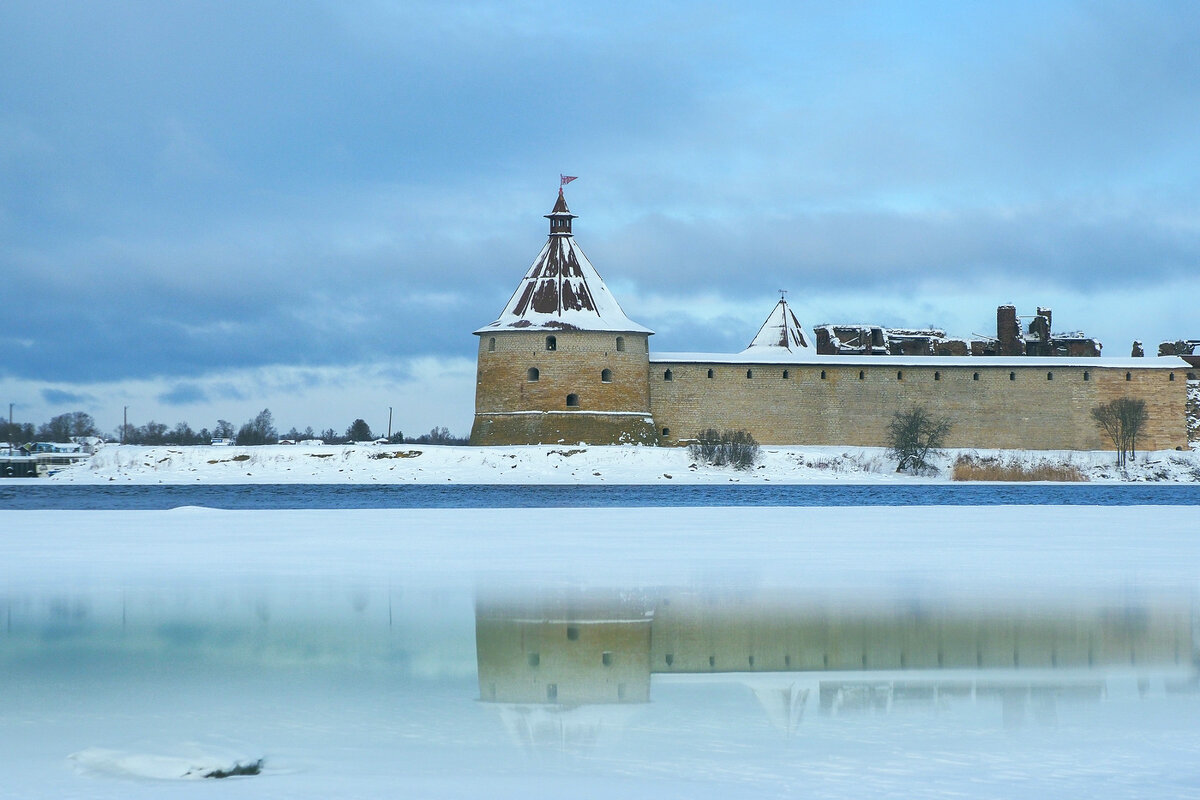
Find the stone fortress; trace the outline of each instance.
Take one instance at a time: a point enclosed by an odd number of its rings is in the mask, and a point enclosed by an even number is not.
[[[651,353],[648,340],[653,331],[629,319],[573,237],[571,215],[561,189],[549,218],[549,238],[497,320],[473,332],[479,337],[475,416],[470,440],[474,445],[573,444],[684,444],[706,428],[748,431],[760,443],[778,445],[884,446],[888,424],[896,411],[922,405],[953,423],[946,446],[965,448],[1092,450],[1113,448],[1090,416],[1091,409],[1123,396],[1144,400],[1149,418],[1137,445],[1142,451],[1187,448],[1187,381],[1197,369],[1176,354],[1156,358],[1098,359],[1099,344],[1078,334],[1054,341],[1046,308],[1022,331],[1012,305],[998,309],[998,337],[992,344],[945,350],[929,340],[904,354],[867,347],[862,353],[828,348],[849,326],[821,326],[818,351],[785,300],[780,299],[746,349],[738,353]],[[931,341],[941,331],[921,332]]]

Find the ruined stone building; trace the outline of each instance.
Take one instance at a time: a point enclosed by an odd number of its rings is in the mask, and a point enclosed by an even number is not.
[[[889,332],[874,326],[820,326],[814,344],[785,300],[779,300],[747,347],[739,353],[650,353],[650,329],[628,318],[573,237],[571,215],[561,191],[550,215],[549,238],[496,321],[475,330],[479,343],[473,444],[605,443],[681,444],[707,428],[745,430],[763,444],[884,446],[888,422],[896,411],[919,405],[951,420],[949,447],[1094,450],[1113,447],[1090,418],[1090,409],[1123,396],[1144,400],[1150,418],[1138,443],[1147,450],[1187,447],[1185,408],[1188,363],[1179,357],[1098,359],[1099,343],[1080,335],[1052,336],[1050,311],[1044,309],[1023,327],[1013,306],[999,307],[997,338],[989,344],[955,344],[939,330]],[[850,351],[821,352],[835,339]]]
[[[1198,380],[1197,370],[1200,370],[1200,340],[1176,340],[1178,341],[1160,343],[1158,351],[1159,357],[1179,356],[1193,368],[1188,375],[1188,380]]]
[[[986,356],[1100,357],[1102,345],[1098,340],[1077,332],[1055,334],[1051,329],[1052,310],[1040,307],[1027,324],[1022,325],[1014,306],[1005,305],[997,308],[996,337],[951,338],[941,329],[901,329],[859,324],[822,324],[815,327],[817,354],[824,355]]]

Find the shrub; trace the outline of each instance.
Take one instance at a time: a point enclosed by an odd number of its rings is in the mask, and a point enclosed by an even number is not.
[[[954,465],[952,479],[956,481],[1033,481],[1084,482],[1088,480],[1077,465],[1052,462],[1048,460],[1040,460],[1028,465],[1019,463],[1014,459],[1004,461],[997,457],[963,454],[958,457]]]
[[[698,433],[688,448],[691,458],[716,466],[732,466],[737,469],[748,470],[756,463],[759,457],[759,445],[752,435],[743,430],[719,432],[712,427]]]

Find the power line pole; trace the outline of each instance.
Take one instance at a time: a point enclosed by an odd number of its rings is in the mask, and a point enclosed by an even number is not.
[[[121,444],[123,445],[125,442],[126,431],[128,424],[127,420],[127,416],[128,406],[124,406],[123,415],[123,424],[121,432]]]
[[[387,438],[390,440],[392,433],[392,407],[389,406],[388,429]]]

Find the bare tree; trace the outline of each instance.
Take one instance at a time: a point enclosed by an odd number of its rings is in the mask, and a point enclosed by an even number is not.
[[[1106,435],[1112,440],[1117,453],[1117,466],[1123,468],[1127,465],[1127,454],[1131,454],[1136,460],[1136,441],[1148,418],[1144,400],[1122,397],[1092,409],[1091,416]]]
[[[924,406],[916,406],[907,411],[896,411],[887,429],[887,444],[890,455],[898,459],[897,472],[908,471],[916,474],[933,469],[927,460],[929,454],[941,448],[951,428],[949,419],[934,419]]]

